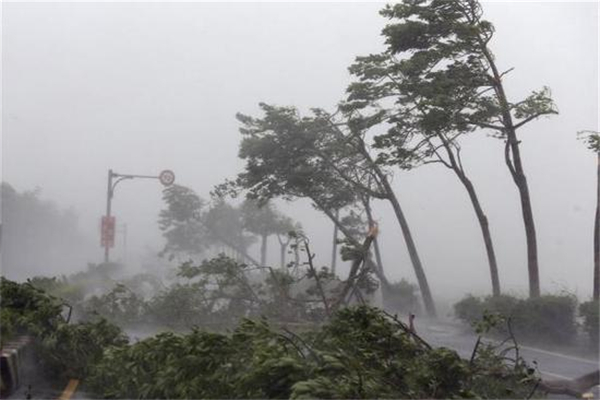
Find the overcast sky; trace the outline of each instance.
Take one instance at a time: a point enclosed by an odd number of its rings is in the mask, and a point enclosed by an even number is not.
[[[206,198],[213,185],[240,172],[244,164],[236,158],[240,139],[235,112],[256,113],[259,102],[331,109],[341,99],[351,78],[346,70],[355,57],[383,50],[380,32],[386,21],[377,14],[383,3],[4,3],[2,42],[2,177],[19,191],[41,186],[43,197],[79,211],[81,227],[98,243],[98,225],[105,206],[107,169],[134,174],[155,174],[166,168],[174,170],[178,184],[189,186]],[[515,68],[505,80],[510,99],[516,101],[544,85],[549,86],[561,114],[532,123],[522,131],[522,151],[537,225],[542,291],[572,291],[584,298],[591,294],[593,217],[595,209],[596,157],[575,137],[578,130],[598,128],[598,3],[484,3],[485,17],[495,24],[496,34],[491,45],[501,69]],[[412,228],[433,291],[454,294],[465,292],[488,293],[490,289],[488,268],[479,228],[464,189],[453,174],[441,167],[429,166],[395,175],[394,184]],[[527,282],[525,243],[517,191],[504,164],[502,142],[477,131],[464,141],[463,158],[489,216],[504,289],[526,294]],[[162,244],[156,221],[161,205],[161,188],[157,181],[126,181],[117,188],[113,208],[119,222],[128,224],[130,260],[137,260],[145,248],[158,249]],[[415,280],[398,227],[387,204],[376,204],[385,266],[392,278]],[[302,222],[313,242],[320,264],[329,263],[331,224],[304,200],[279,207]],[[89,261],[100,261],[103,253],[99,246]]]

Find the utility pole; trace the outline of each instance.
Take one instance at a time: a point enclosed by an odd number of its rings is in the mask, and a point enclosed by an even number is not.
[[[122,174],[116,173],[110,168],[108,172],[107,191],[106,214],[102,219],[101,240],[101,244],[104,248],[104,263],[110,262],[110,248],[114,246],[115,224],[115,220],[111,213],[112,199],[114,196],[114,191],[117,184],[123,180],[128,179],[140,178],[145,179],[158,179],[163,186],[169,186],[173,184],[175,180],[175,176],[173,172],[169,170],[163,170],[158,176],[148,175],[142,175]]]

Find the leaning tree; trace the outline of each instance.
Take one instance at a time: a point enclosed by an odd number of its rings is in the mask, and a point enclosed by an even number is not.
[[[378,131],[373,138],[373,147],[379,151],[377,160],[381,165],[396,166],[404,170],[410,170],[426,164],[440,164],[452,171],[466,190],[480,227],[487,256],[491,279],[493,296],[499,296],[501,292],[497,261],[488,219],[473,183],[469,177],[462,161],[460,137],[475,128],[468,125],[455,126],[448,124],[444,114],[446,110],[430,105],[421,93],[412,93],[403,87],[411,82],[408,77],[398,68],[398,63],[394,55],[385,52],[380,55],[360,58],[349,69],[360,80],[351,84],[347,90],[348,98],[341,104],[341,108],[350,120],[366,119],[363,115],[370,115],[369,119],[377,116],[380,122],[376,127]]]
[[[357,58],[355,66],[350,69],[362,79],[353,89],[354,93],[361,90],[367,95],[379,99],[383,95],[375,90],[369,94],[368,80],[375,75],[382,74],[388,81],[380,88],[400,91],[405,98],[415,103],[415,112],[423,112],[427,117],[426,122],[460,132],[473,128],[483,128],[493,131],[495,135],[505,141],[504,151],[505,161],[519,193],[526,238],[530,296],[535,297],[540,296],[537,241],[529,188],[523,166],[518,130],[540,116],[556,113],[548,88],[536,91],[521,101],[511,102],[506,95],[503,79],[510,70],[501,72],[489,45],[494,32],[493,25],[482,18],[482,8],[477,0],[405,0],[401,3],[387,6],[380,13],[391,21],[382,31],[387,47],[384,53]],[[389,71],[383,71],[378,67],[381,59],[390,60]],[[394,78],[399,76],[403,77],[401,81]]]
[[[588,148],[597,154],[597,185],[596,208],[594,220],[593,251],[594,268],[593,279],[593,299],[597,301],[600,299],[600,132],[592,131],[583,131],[579,133],[586,136],[583,137]]]
[[[239,175],[238,184],[249,191],[251,196],[268,199],[276,197],[291,198],[297,197],[310,199],[316,207],[327,215],[355,249],[364,247],[336,216],[335,211],[356,203],[364,196],[371,196],[392,201],[396,212],[403,216],[399,203],[393,194],[387,174],[374,163],[359,135],[344,133],[345,127],[335,123],[323,110],[314,110],[312,117],[299,117],[296,109],[291,107],[277,107],[261,104],[265,116],[261,118],[237,115],[243,125],[240,131],[244,137],[240,149],[240,157],[247,160],[245,172]],[[426,309],[430,315],[435,315],[435,307],[422,267],[415,269],[422,293]],[[390,286],[380,267],[376,267],[368,256],[367,261],[380,280],[384,289]],[[411,244],[409,251],[413,260],[418,258],[412,237],[405,233],[405,240]],[[402,218],[403,232],[407,232],[408,224]],[[351,127],[353,132],[361,131],[362,127]],[[350,277],[357,271],[351,271]]]

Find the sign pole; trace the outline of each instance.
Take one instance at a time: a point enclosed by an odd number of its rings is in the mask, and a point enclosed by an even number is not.
[[[116,173],[109,169],[108,174],[107,191],[106,214],[102,219],[101,230],[101,244],[104,248],[104,263],[110,262],[110,247],[114,246],[114,239],[116,228],[115,220],[111,214],[111,204],[114,193],[114,189],[119,182],[126,179],[142,178],[149,179],[158,179],[163,186],[167,187],[173,184],[175,180],[175,174],[170,170],[162,170],[158,176],[150,175],[140,175],[122,174]],[[114,181],[113,183],[113,178],[118,178]]]
[[[112,189],[112,182],[113,174],[112,169],[109,169],[108,174],[107,198],[106,211],[106,224],[110,220],[111,214]],[[109,262],[109,253],[110,245],[108,240],[105,240],[104,245],[105,249],[104,254],[104,262],[107,263]]]

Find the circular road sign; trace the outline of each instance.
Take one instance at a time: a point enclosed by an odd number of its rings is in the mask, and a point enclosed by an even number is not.
[[[163,170],[159,175],[159,182],[165,186],[169,186],[173,184],[175,180],[175,176],[173,172],[170,170]]]

